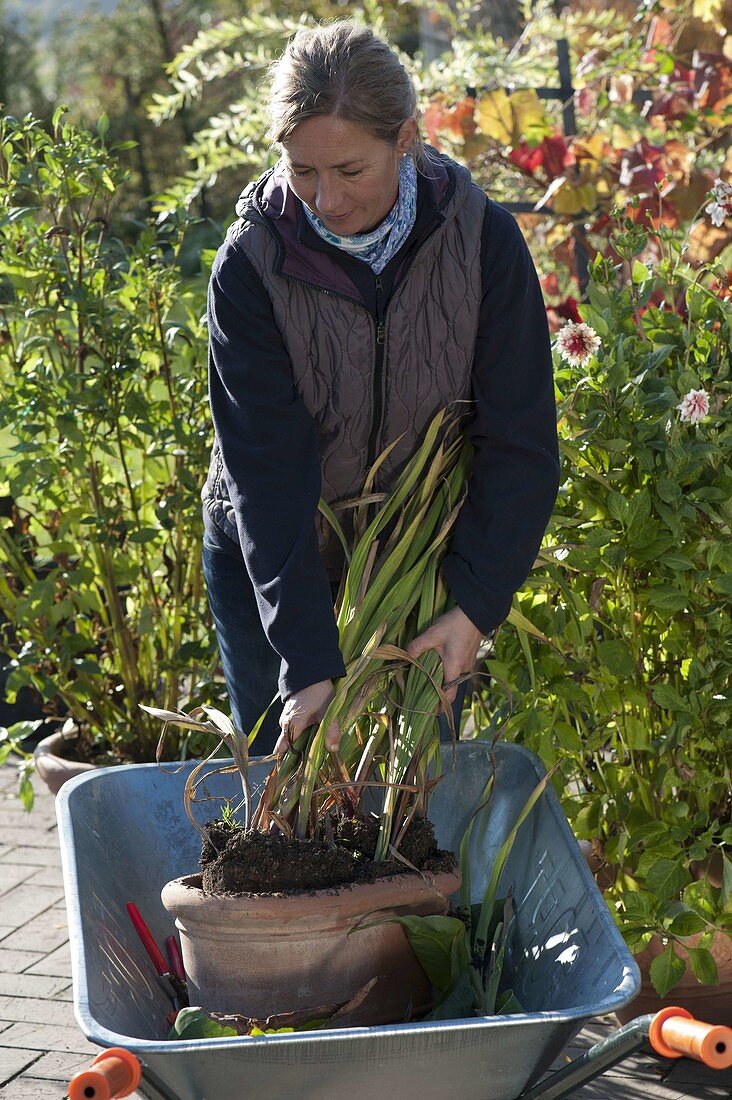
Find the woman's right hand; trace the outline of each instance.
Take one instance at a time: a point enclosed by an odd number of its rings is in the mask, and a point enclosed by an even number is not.
[[[279,755],[283,755],[309,726],[320,723],[330,702],[334,696],[332,680],[325,680],[309,686],[289,696],[285,703],[280,720],[281,733],[274,750]],[[341,734],[337,723],[331,723],[326,732],[325,739],[326,748],[330,751],[336,751],[339,745]]]

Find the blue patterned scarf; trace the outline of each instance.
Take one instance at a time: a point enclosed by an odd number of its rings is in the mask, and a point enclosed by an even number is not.
[[[303,203],[304,212],[310,224],[321,238],[369,265],[376,274],[380,274],[391,258],[395,255],[410,233],[415,223],[417,200],[417,176],[415,162],[410,154],[399,159],[398,198],[385,218],[373,231],[349,236],[340,236],[329,230],[321,220]]]

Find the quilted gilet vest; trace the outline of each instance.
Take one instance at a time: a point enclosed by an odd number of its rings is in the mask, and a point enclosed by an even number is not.
[[[322,496],[345,520],[349,511],[339,512],[337,505],[359,495],[372,462],[391,442],[401,437],[380,470],[376,490],[387,493],[401,469],[416,449],[435,413],[455,400],[469,400],[482,288],[481,267],[481,232],[486,206],[485,193],[472,182],[467,169],[440,155],[442,173],[452,178],[431,228],[398,276],[383,317],[375,316],[355,295],[344,292],[334,277],[335,261],[310,248],[308,257],[278,228],[279,204],[261,200],[263,179],[249,186],[237,207],[238,219],[227,232],[253,265],[271,299],[275,321],[291,360],[295,385],[316,426],[322,473]],[[238,534],[218,445],[215,440],[208,477],[201,496],[215,522],[237,543]],[[340,557],[328,526],[318,517],[319,544],[330,574],[337,575]]]

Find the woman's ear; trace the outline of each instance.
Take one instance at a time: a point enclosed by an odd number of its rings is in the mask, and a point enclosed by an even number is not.
[[[397,139],[396,148],[400,157],[408,152],[413,148],[418,132],[416,119],[413,117],[405,120],[400,129]]]

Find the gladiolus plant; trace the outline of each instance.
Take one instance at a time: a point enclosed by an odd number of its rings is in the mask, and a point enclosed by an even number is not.
[[[439,777],[438,713],[443,705],[449,721],[453,720],[442,689],[442,663],[434,650],[415,660],[406,653],[406,645],[449,607],[449,597],[438,568],[464,495],[470,460],[470,446],[452,432],[457,416],[443,410],[432,420],[420,448],[369,522],[375,476],[389,450],[378,459],[368,477],[355,516],[355,545],[350,548],[334,515],[323,501],[320,507],[338,533],[347,555],[348,565],[336,614],[346,675],[335,683],[335,695],[319,726],[306,730],[282,758],[273,758],[273,767],[255,805],[249,783],[248,766],[250,745],[256,750],[256,731],[237,731],[225,714],[205,706],[189,715],[144,707],[167,724],[216,733],[229,748],[242,779],[245,826],[267,833],[274,829],[301,839],[316,835],[323,817],[334,808],[352,815],[374,788],[383,792],[375,860],[382,861],[394,855],[412,819],[426,816],[429,794]],[[190,809],[206,760],[191,771],[186,790],[186,807],[191,822],[200,829]],[[328,751],[324,734],[334,720],[343,733],[338,751]]]

